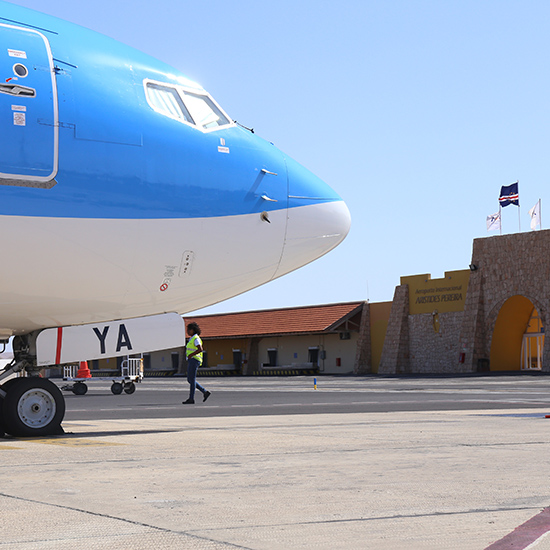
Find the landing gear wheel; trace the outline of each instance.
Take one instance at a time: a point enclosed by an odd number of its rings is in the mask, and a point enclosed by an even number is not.
[[[88,389],[87,385],[83,382],[77,382],[73,385],[72,392],[76,395],[84,395],[87,393]]]
[[[124,392],[127,394],[132,394],[136,391],[136,387],[134,383],[132,382],[125,384],[124,388]]]
[[[117,382],[113,382],[112,386],[111,387],[111,392],[116,395],[120,395],[122,393],[123,389],[123,387],[121,383]]]
[[[0,438],[6,437],[5,436],[5,427],[2,416],[3,404],[4,399],[0,394]],[[9,386],[10,388],[17,379],[10,379],[2,385],[1,384],[0,389],[7,393]]]
[[[15,436],[33,436],[56,435],[63,433],[61,425],[65,412],[65,403],[61,392],[57,386],[48,380],[36,377],[18,378],[9,385],[6,396],[3,401],[2,408],[3,423],[5,430]]]

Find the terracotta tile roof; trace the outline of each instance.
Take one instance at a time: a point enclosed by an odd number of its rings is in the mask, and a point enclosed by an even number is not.
[[[344,321],[361,311],[363,302],[351,302],[325,305],[278,309],[221,314],[188,317],[184,317],[186,325],[191,322],[197,322],[201,328],[201,337],[204,339],[294,334],[319,333],[332,330]]]

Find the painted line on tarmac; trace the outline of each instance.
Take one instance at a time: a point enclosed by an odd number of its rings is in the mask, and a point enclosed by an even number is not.
[[[301,407],[316,406],[329,407],[379,405],[408,405],[422,403],[427,403],[431,405],[445,404],[448,401],[440,400],[427,401],[403,399],[404,400],[387,400],[379,401],[375,400],[327,402],[323,401],[315,402],[264,403],[248,404],[250,403],[236,403],[224,405],[219,405],[209,404],[204,406],[210,409],[219,408],[255,408],[278,407]],[[131,411],[136,409],[141,410],[161,410],[180,409],[181,405],[140,404],[139,405],[131,406],[104,408],[97,409],[93,408],[88,408],[76,409],[77,412],[90,411],[110,412]],[[479,400],[461,399],[454,402],[460,404],[467,403],[482,403],[487,404],[487,400]],[[496,400],[488,403],[495,404],[510,403],[510,401],[502,401]],[[548,403],[541,403],[541,405],[548,405]],[[201,402],[196,404],[201,406]],[[517,403],[523,403],[522,400]]]
[[[544,510],[519,526],[506,536],[485,548],[485,550],[525,550],[535,548],[547,535],[550,531],[550,508],[545,508]]]
[[[90,447],[123,446],[127,444],[109,442],[80,438],[46,438],[42,439],[38,438],[16,438],[16,441],[23,441],[40,444],[61,446],[68,447]],[[0,445],[0,451],[5,450],[20,450],[24,447],[5,445]]]
[[[88,439],[78,438],[72,438],[70,439],[42,439],[30,440],[34,443],[37,443],[49,445],[54,445],[68,447],[100,447],[123,446],[127,444],[101,441]]]

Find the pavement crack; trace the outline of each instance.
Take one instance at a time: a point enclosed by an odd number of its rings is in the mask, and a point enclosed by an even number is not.
[[[402,519],[411,519],[467,515],[485,513],[494,513],[503,512],[541,510],[540,506],[527,506],[523,507],[508,507],[451,511],[445,512],[432,512],[413,514],[398,514],[382,516],[330,519],[322,520],[304,521],[268,524],[254,525],[255,528],[264,528],[285,527],[313,525],[326,525],[342,523],[351,523],[381,521],[392,521]],[[243,526],[223,527],[223,530],[237,530],[245,528],[250,528],[251,525]],[[212,531],[216,531],[220,528],[214,528],[210,529],[200,529],[201,532]]]
[[[28,503],[37,504],[48,507],[70,511],[85,514],[91,516],[117,521],[165,533],[184,536],[199,540],[211,542],[217,544],[223,544],[229,547],[244,550],[252,550],[251,548],[194,534],[190,532],[174,530],[149,524],[142,522],[98,512],[91,511],[69,506],[46,502],[38,500],[21,497],[4,493],[0,493],[0,497]]]

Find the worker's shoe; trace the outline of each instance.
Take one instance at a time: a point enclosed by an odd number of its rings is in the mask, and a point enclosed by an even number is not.
[[[189,398],[190,399],[186,399],[188,400],[182,402],[182,404],[195,404],[195,401],[194,400]]]
[[[206,391],[203,395],[203,402],[204,402],[210,397],[211,393],[210,391]]]

